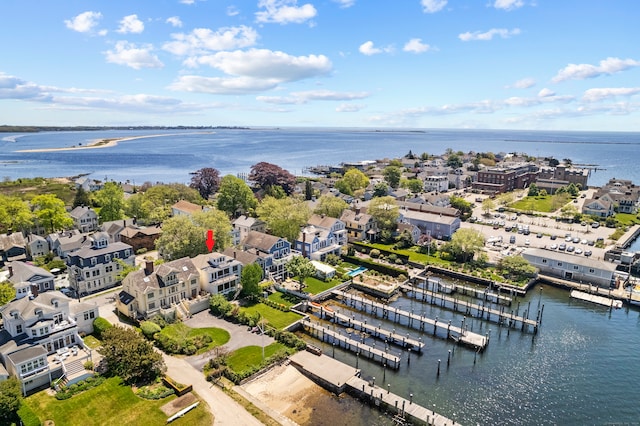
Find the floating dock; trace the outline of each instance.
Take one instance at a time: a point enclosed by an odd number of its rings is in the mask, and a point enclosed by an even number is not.
[[[378,310],[381,317],[397,322],[403,317],[408,318],[408,327],[418,328],[424,332],[427,326],[433,327],[433,335],[439,329],[446,331],[446,338],[478,350],[483,350],[487,345],[489,340],[488,336],[484,336],[468,331],[464,329],[464,320],[461,327],[452,326],[450,322],[443,322],[409,312],[376,302],[339,290],[334,290],[332,293],[342,298],[345,303],[357,309],[367,312],[367,308],[371,314],[378,316]]]
[[[464,295],[468,295],[477,299],[510,306],[512,302],[512,297],[489,291],[489,288],[479,289],[480,288],[471,287],[456,283],[444,284],[439,280],[431,278],[424,278],[420,277],[426,284],[427,289],[428,289],[442,293],[450,294],[456,292]]]
[[[623,304],[622,301],[606,297],[583,292],[576,290],[572,290],[570,294],[571,297],[579,300],[586,301],[608,307],[617,309],[622,308]]]

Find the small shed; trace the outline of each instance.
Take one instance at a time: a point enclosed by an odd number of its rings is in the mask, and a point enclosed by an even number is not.
[[[318,261],[312,260],[311,263],[316,269],[316,277],[320,279],[327,280],[331,279],[335,276],[336,270],[331,266]]]

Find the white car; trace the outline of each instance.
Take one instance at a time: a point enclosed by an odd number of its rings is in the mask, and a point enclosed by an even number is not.
[[[530,241],[531,240],[527,239],[525,241],[525,246],[529,246],[530,245]]]
[[[583,250],[580,248],[576,248],[575,250],[575,254],[579,254],[578,255],[583,253]]]

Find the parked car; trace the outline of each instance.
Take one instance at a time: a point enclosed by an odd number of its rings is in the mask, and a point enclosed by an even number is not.
[[[530,245],[530,241],[531,240],[527,239],[525,241],[525,246],[529,246]]]
[[[509,244],[514,244],[516,243],[516,239],[515,235],[512,235],[510,238],[509,242],[511,243]]]
[[[580,248],[576,248],[575,250],[575,254],[579,254],[578,255],[583,253],[583,250]]]
[[[556,240],[557,238],[557,236],[555,235],[551,235],[550,238],[552,240]]]
[[[588,250],[584,251],[584,256],[588,256],[587,257],[592,255],[592,251]]]
[[[552,244],[550,247],[551,250],[556,250],[558,247],[558,245],[556,244]]]
[[[566,250],[568,252],[573,252],[575,249],[575,247],[573,246],[568,246]]]
[[[539,233],[535,236],[538,238],[542,238],[543,236],[543,234],[541,233]]]
[[[594,229],[599,227],[600,225],[600,223],[596,221],[594,221],[593,223],[592,221],[591,227],[594,228]]]
[[[566,244],[562,243],[558,246],[558,250],[564,251],[565,249],[566,251]]]
[[[569,235],[570,236],[566,236],[565,239],[566,242],[570,242],[572,241],[572,237]]]
[[[580,242],[580,238],[578,237],[574,237],[572,240],[573,243],[578,243]]]

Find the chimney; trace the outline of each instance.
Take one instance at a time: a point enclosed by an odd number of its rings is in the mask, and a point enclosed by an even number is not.
[[[34,298],[38,296],[39,292],[39,289],[37,285],[33,284],[31,286],[31,293]]]
[[[234,249],[233,254],[233,258],[236,259],[237,255],[237,253]]]
[[[151,260],[146,260],[144,271],[145,271],[145,275],[150,275],[154,270],[154,262]]]
[[[10,266],[8,266],[8,270],[9,274],[8,278],[11,278],[13,275],[13,268],[10,264]]]

